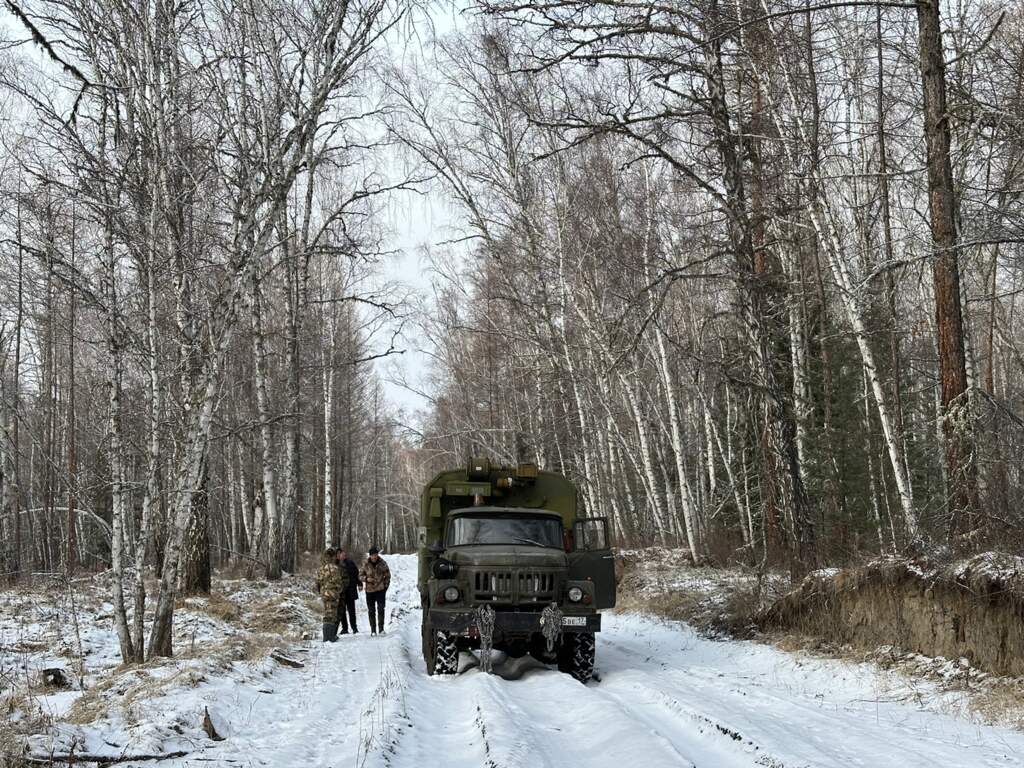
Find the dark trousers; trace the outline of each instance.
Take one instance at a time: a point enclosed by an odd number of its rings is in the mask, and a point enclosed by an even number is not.
[[[371,632],[384,631],[385,590],[365,593],[369,619]]]
[[[340,599],[338,609],[338,621],[343,632],[349,632],[349,622],[353,632],[358,631],[356,619],[356,597],[347,594],[343,594]]]

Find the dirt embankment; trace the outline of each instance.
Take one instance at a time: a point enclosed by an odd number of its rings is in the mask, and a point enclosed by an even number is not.
[[[805,633],[833,643],[869,650],[886,645],[927,656],[969,660],[971,665],[992,674],[1017,677],[1024,676],[1024,558],[990,553],[942,566],[923,560],[886,560],[851,569],[812,573],[795,589],[758,614],[756,620],[761,629]]]

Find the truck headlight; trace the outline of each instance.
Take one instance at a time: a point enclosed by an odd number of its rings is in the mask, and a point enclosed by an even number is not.
[[[571,602],[580,602],[582,599],[584,594],[582,588],[574,586],[568,590],[568,597]]]
[[[443,595],[446,602],[457,602],[460,596],[460,592],[458,588],[454,586],[449,586],[444,590]]]

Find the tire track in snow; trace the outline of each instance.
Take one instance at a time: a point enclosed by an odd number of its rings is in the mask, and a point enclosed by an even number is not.
[[[476,707],[472,701],[447,685],[448,680],[427,676],[419,650],[419,609],[410,609],[404,613],[396,635],[400,643],[405,677],[402,695],[402,716],[406,721],[406,728],[400,732],[400,737],[387,746],[387,750],[371,758],[366,764],[371,767],[377,763],[388,766],[424,766],[438,764],[442,759],[446,768],[481,768],[486,758],[476,724]]]
[[[495,689],[495,683],[499,686],[504,682],[500,680],[488,680],[479,686],[487,696],[478,695],[476,701],[479,727],[484,734],[488,748],[489,768],[515,768],[528,762],[537,768],[554,768],[564,761],[553,761],[546,747],[537,736],[540,727],[525,727],[516,724],[531,723],[532,718]]]
[[[717,721],[682,703],[676,698],[651,686],[638,683],[633,687],[637,700],[631,704],[623,695],[606,688],[598,689],[599,694],[615,701],[624,707],[629,707],[631,714],[654,731],[661,733],[679,749],[689,755],[697,765],[710,765],[719,768],[746,768],[750,766],[769,766],[773,768],[786,768],[783,761],[763,750],[761,746],[726,724]]]
[[[518,759],[512,765],[525,765],[527,756],[541,759],[549,766],[565,765],[567,758],[579,765],[620,765],[641,764],[648,768],[686,768],[694,765],[691,755],[679,749],[663,734],[635,717],[631,708],[600,695],[597,683],[584,686],[569,676],[553,670],[544,670],[529,674],[521,680],[509,683],[495,677],[480,675],[486,683],[490,706],[504,715],[499,721],[532,736],[529,752],[515,754]]]
[[[655,650],[634,650],[626,644],[609,638],[604,645],[606,653],[614,661],[616,653],[630,658],[628,671],[616,670],[608,683],[595,688],[599,694],[617,702],[652,729],[663,733],[681,750],[693,756],[698,765],[743,768],[750,766],[769,766],[773,768],[787,768],[782,760],[765,751],[762,746],[726,723],[715,720],[691,705],[684,704],[679,697],[660,689],[666,678],[675,672]],[[629,691],[629,695],[623,692],[623,687]],[[657,667],[656,674],[650,667]]]
[[[684,719],[703,721],[727,737],[730,732],[740,737],[740,742],[759,747],[754,765],[771,767],[864,768],[932,768],[936,765],[995,766],[1020,765],[1022,734],[981,726],[916,706],[885,700],[893,679],[867,665],[807,658],[751,642],[704,640],[683,623],[670,625],[644,617],[611,615],[604,655],[599,651],[605,673],[603,692],[624,697],[637,688],[659,693],[660,707],[678,711],[663,713],[666,729],[685,728]]]

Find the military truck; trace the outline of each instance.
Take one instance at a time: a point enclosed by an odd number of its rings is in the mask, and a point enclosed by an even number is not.
[[[606,519],[577,517],[577,488],[561,474],[539,470],[536,465],[494,466],[487,458],[473,458],[466,467],[440,472],[422,491],[418,583],[423,611],[422,626],[423,657],[429,675],[456,674],[460,651],[492,648],[517,658],[528,653],[585,683],[594,675],[595,635],[601,628],[600,609],[614,607],[616,598],[614,562]]]

